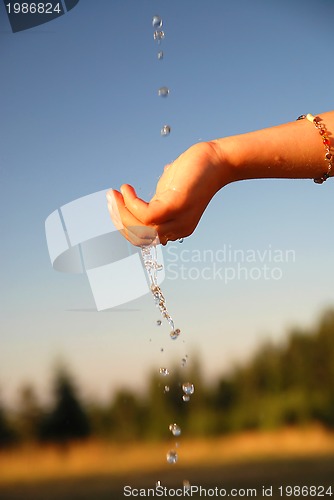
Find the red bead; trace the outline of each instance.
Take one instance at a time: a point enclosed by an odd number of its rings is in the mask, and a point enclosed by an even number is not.
[[[323,144],[326,145],[330,145],[330,140],[326,137],[324,137],[323,140]]]

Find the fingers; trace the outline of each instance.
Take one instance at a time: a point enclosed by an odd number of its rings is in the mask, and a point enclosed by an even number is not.
[[[150,245],[154,240],[156,244],[161,244],[166,245],[168,241],[174,241],[181,237],[188,236],[193,231],[189,231],[189,227],[197,224],[191,224],[189,214],[185,217],[186,225],[180,219],[180,214],[175,202],[173,209],[166,210],[163,202],[159,200],[153,200],[148,204],[136,197],[135,190],[130,186],[126,185],[121,188],[124,195],[116,190],[112,190],[107,193],[108,207],[112,220],[115,226],[127,240],[136,246]],[[138,211],[145,221],[150,220],[150,211],[154,212],[154,217],[159,223],[150,225],[137,218],[132,211],[134,206],[138,206]],[[139,208],[141,204],[146,215],[143,216]],[[166,207],[172,206],[171,200],[167,200]],[[170,216],[172,212],[172,217],[167,219],[166,215]]]
[[[122,196],[119,192],[115,190],[110,190],[107,194],[108,209],[112,220],[116,228],[121,231],[125,229],[121,219],[119,208],[120,207],[124,204],[122,198]]]
[[[148,203],[147,203],[136,195],[135,189],[131,185],[125,184],[120,187],[126,207],[132,212],[132,214],[141,220],[139,215],[146,212],[148,207]]]
[[[110,190],[107,194],[108,208],[111,218],[115,226],[127,240],[136,246],[145,246],[150,244],[157,239],[157,232],[155,228],[146,226],[133,215],[127,208],[124,202],[124,199],[121,193],[116,190]]]
[[[129,212],[140,222],[145,225],[154,225],[166,222],[171,218],[171,214],[173,211],[173,203],[165,202],[164,204],[161,200],[154,198],[148,203],[137,196],[135,190],[132,186],[126,184],[121,186],[121,190],[123,197],[124,203]]]
[[[143,224],[148,225],[152,225],[153,223],[151,215],[153,210],[150,210],[149,204],[137,196],[134,188],[127,184],[121,185],[121,193],[122,193],[125,205],[129,213],[130,213],[139,221]]]

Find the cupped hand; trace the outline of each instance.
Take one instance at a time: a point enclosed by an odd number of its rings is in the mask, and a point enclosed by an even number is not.
[[[174,240],[188,236],[194,231],[206,207],[216,192],[223,186],[229,182],[228,165],[222,157],[221,150],[217,148],[216,141],[195,144],[183,153],[172,163],[166,166],[157,184],[155,194],[148,203],[137,197],[135,190],[132,186],[126,184],[121,187],[121,192],[114,190],[109,191],[107,195],[109,212],[115,225],[129,241],[138,246],[149,244],[157,237],[162,244],[166,244],[168,240]]]

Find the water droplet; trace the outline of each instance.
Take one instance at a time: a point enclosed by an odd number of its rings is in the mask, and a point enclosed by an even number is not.
[[[164,56],[164,55],[163,51],[159,51],[157,54],[157,56],[158,60],[162,60]]]
[[[175,423],[169,425],[169,429],[172,433],[175,436],[179,436],[181,433],[181,428]]]
[[[145,265],[147,269],[153,269],[154,267],[154,265],[153,261],[148,259],[148,260],[145,261]]]
[[[190,482],[188,480],[184,480],[183,483],[183,487],[185,491],[190,490],[191,488]]]
[[[168,393],[170,389],[168,385],[165,385],[164,390],[165,394],[167,391]]]
[[[182,238],[180,238],[178,239],[179,243],[183,243],[184,241],[184,239]]]
[[[164,348],[161,348],[160,351],[163,352],[164,350]]]
[[[169,324],[172,329],[173,331],[175,327],[174,325],[174,322],[170,316],[168,315],[167,319]]]
[[[184,399],[182,400],[186,402],[190,401],[190,396],[188,395],[183,395],[182,399]]]
[[[162,97],[166,97],[168,96],[170,91],[169,88],[164,86],[164,87],[159,88],[158,93],[159,96]]]
[[[186,358],[182,358],[181,362],[181,366],[184,367],[186,365],[187,361],[187,359]]]
[[[167,460],[168,463],[173,464],[177,462],[178,458],[177,452],[174,450],[169,450],[166,456]]]
[[[157,320],[156,322],[157,326],[161,326],[162,322],[161,320]]]
[[[168,125],[164,125],[161,129],[161,134],[162,136],[166,136],[170,134],[171,130],[171,127]]]
[[[159,370],[159,373],[164,376],[170,375],[169,374],[169,370],[166,368],[161,367]]]
[[[156,30],[158,31],[155,31],[153,35],[154,39],[154,40],[158,41],[158,43],[165,38],[165,34],[164,31],[160,30]]]
[[[183,392],[187,395],[191,395],[193,394],[195,389],[193,384],[189,382],[185,383],[183,383],[182,386]]]
[[[154,15],[152,19],[152,26],[155,28],[161,28],[163,24],[163,22],[160,16],[156,15]]]
[[[172,340],[174,340],[178,338],[181,332],[180,333],[180,329],[175,329],[170,332],[170,336]]]

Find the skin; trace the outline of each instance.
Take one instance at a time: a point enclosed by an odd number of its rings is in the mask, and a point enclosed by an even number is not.
[[[325,150],[319,133],[311,122],[305,119],[257,131],[196,144],[192,146],[178,157],[175,161],[165,167],[156,187],[155,195],[147,202],[137,197],[134,187],[127,184],[121,186],[120,191],[110,190],[107,194],[109,212],[115,225],[129,241],[138,246],[149,244],[157,238],[164,246],[168,241],[189,236],[194,231],[205,209],[214,195],[227,184],[241,180],[267,178],[313,179],[321,177],[328,170],[328,162],[324,160]],[[331,142],[331,151],[334,156],[334,139],[330,131],[334,131],[334,110],[319,115],[328,132],[326,134]]]

